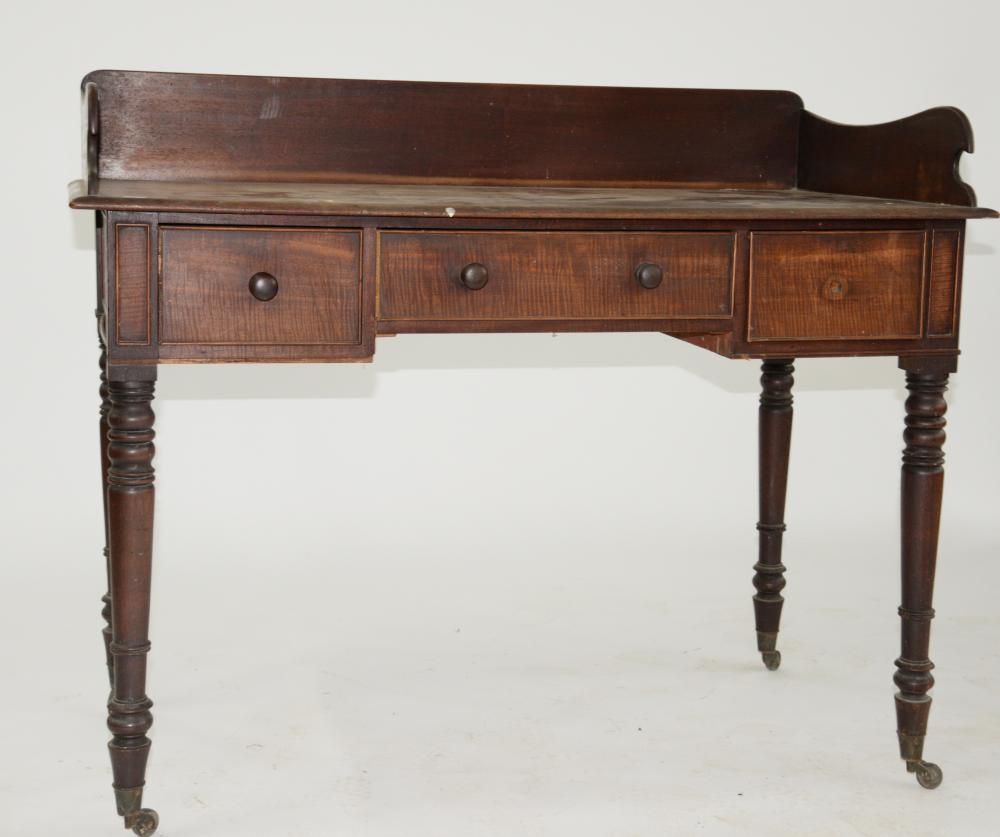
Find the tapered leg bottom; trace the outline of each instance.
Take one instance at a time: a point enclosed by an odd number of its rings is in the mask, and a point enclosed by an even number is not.
[[[768,670],[775,670],[780,667],[781,657],[780,651],[776,650],[777,631],[769,632],[757,631],[757,644],[758,650],[761,654],[763,662]]]
[[[114,788],[118,814],[123,818],[125,828],[130,829],[140,837],[150,837],[157,830],[159,822],[158,814],[154,810],[141,807],[142,800],[143,786],[133,788]]]

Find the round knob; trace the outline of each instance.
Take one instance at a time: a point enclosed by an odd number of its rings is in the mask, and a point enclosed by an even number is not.
[[[483,265],[479,263],[470,263],[463,268],[460,275],[461,282],[468,290],[478,290],[482,288],[487,284],[489,277],[487,268]]]
[[[278,280],[272,275],[265,272],[258,272],[251,277],[249,284],[249,288],[250,292],[254,298],[260,301],[265,302],[272,300],[278,294]]]
[[[663,279],[663,270],[659,265],[651,263],[643,263],[638,266],[635,271],[635,277],[638,283],[644,288],[649,289],[653,289],[659,286]]]

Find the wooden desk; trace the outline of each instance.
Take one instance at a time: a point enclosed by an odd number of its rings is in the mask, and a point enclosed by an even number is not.
[[[933,669],[928,650],[942,486],[946,384],[956,368],[965,221],[998,214],[975,206],[974,192],[956,175],[959,156],[972,150],[971,126],[959,110],[940,107],[896,122],[863,127],[832,124],[810,113],[788,92],[557,87],[265,78],[99,71],[83,79],[86,177],[75,185],[71,205],[97,214],[98,316],[102,367],[100,430],[109,576],[104,632],[112,691],[109,706],[110,748],[118,812],[137,835],[156,829],[156,812],[141,807],[153,706],[145,691],[153,510],[153,385],[159,363],[364,361],[372,358],[378,333],[505,331],[658,331],[732,358],[761,358],[759,554],[753,579],[757,647],[768,670],[781,664],[776,644],[785,583],[781,554],[795,357],[896,355],[908,383],[902,473],[902,643],[894,677],[900,754],[923,787],[937,787],[942,771],[923,759]]]

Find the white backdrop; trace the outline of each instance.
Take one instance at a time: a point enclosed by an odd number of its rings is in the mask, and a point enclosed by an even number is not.
[[[944,786],[921,792],[896,757],[891,678],[897,645],[897,495],[904,378],[892,358],[798,363],[786,551],[788,570],[780,672],[765,673],[755,650],[750,577],[755,556],[757,363],[730,361],[658,335],[404,336],[379,340],[373,365],[163,367],[158,388],[157,526],[149,693],[156,703],[147,802],[161,811],[161,834],[320,835],[988,834],[999,813],[997,616],[998,400],[990,353],[1000,309],[1000,222],[969,223],[960,366],[950,393],[947,481],[932,654],[939,668],[927,755],[945,768]],[[814,113],[843,122],[886,121],[945,103],[970,115],[979,151],[961,164],[984,205],[1000,205],[1000,117],[996,89],[995,2],[503,3],[174,2],[161,6],[107,0],[98,4],[33,3],[7,13],[0,54],[4,69],[2,356],[0,551],[4,599],[0,612],[0,835],[104,834],[115,825],[103,723],[100,524],[91,215],[66,210],[65,183],[79,172],[78,79],[94,68],[401,79],[795,89]]]

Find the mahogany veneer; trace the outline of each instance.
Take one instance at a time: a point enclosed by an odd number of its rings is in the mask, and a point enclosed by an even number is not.
[[[161,226],[159,230],[160,266],[160,299],[159,338],[162,346],[247,346],[360,347],[362,342],[361,269],[361,230],[346,230],[244,227],[240,228]]]
[[[944,392],[957,361],[965,222],[998,214],[976,206],[974,192],[956,176],[958,157],[973,148],[970,122],[955,108],[938,108],[879,126],[836,125],[805,111],[798,95],[779,91],[676,90],[274,78],[98,71],[83,79],[86,176],[72,186],[71,207],[95,211],[101,375],[100,427],[109,585],[104,601],[105,645],[113,689],[108,708],[116,802],[127,827],[150,836],[159,820],[142,802],[152,717],[146,687],[153,505],[153,388],[160,362],[368,361],[380,333],[498,331],[659,331],[732,358],[761,358],[759,552],[753,576],[757,647],[768,669],[779,668],[777,641],[785,582],[782,541],[792,418],[793,358],[895,354],[908,374],[902,475],[902,648],[895,673],[899,753],[923,787],[939,785],[942,771],[922,758],[933,679],[928,651],[943,472]]]
[[[554,320],[623,320],[716,319],[731,316],[735,243],[735,235],[727,233],[487,232],[460,233],[441,230],[420,232],[384,231],[378,237],[378,317],[396,321]],[[468,264],[482,264],[488,272],[483,285],[474,289],[462,282],[461,272]],[[661,276],[655,287],[645,287],[636,276],[636,269],[645,264],[661,266]]]
[[[895,231],[753,232],[750,243],[748,340],[882,339],[919,338],[923,332],[921,319],[926,231],[899,230]]]

